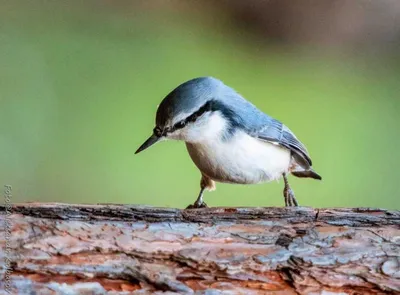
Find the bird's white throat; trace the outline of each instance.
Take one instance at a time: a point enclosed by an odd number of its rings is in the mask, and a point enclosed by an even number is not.
[[[218,112],[209,112],[200,117],[196,122],[191,123],[181,129],[177,130],[168,137],[171,139],[180,140],[191,143],[197,143],[211,141],[219,140],[223,135],[229,126],[229,122]]]

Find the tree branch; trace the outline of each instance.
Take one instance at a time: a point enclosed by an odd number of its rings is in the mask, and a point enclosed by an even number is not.
[[[5,206],[0,207],[1,236],[5,235],[6,222],[11,224],[11,236],[6,240],[2,240],[0,258],[2,262],[11,260],[12,272],[11,281],[14,294],[101,294],[163,294],[167,290],[171,294],[206,294],[206,290],[214,289],[214,294],[255,294],[319,294],[323,291],[344,294],[398,294],[400,290],[400,212],[380,209],[354,208],[313,209],[304,207],[296,208],[218,208],[185,210],[142,206],[114,205],[85,205],[26,203],[14,205],[10,216],[5,215]],[[5,291],[5,263],[1,263],[0,293]]]

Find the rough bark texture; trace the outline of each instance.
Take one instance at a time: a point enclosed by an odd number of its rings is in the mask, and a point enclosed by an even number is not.
[[[6,216],[4,207],[0,207],[1,239],[1,272],[0,293],[4,295],[4,261],[10,258],[12,269],[11,283],[13,294],[239,294],[400,294],[400,212],[387,210],[358,208],[354,209],[270,208],[219,208],[186,210],[140,206],[45,204],[28,203],[14,205],[11,215]],[[12,249],[6,258],[4,231],[6,222],[11,224],[11,235],[7,245]]]

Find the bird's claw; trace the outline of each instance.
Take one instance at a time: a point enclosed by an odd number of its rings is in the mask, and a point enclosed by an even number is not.
[[[287,186],[284,190],[285,206],[288,207],[297,207],[298,205],[298,203],[295,197],[294,193],[290,187],[288,189]]]
[[[195,203],[190,205],[185,208],[187,209],[191,209],[204,208],[208,208],[207,204],[205,202],[201,202],[201,203],[196,201]]]

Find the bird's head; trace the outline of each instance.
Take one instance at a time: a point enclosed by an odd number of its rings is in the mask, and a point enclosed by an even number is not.
[[[166,139],[182,140],[188,142],[195,142],[216,136],[222,132],[228,123],[220,111],[221,105],[216,98],[220,97],[226,87],[220,80],[210,77],[200,77],[188,81],[180,85],[167,95],[159,105],[156,116],[156,125],[150,138],[145,141],[136,152],[136,154],[146,149],[159,141]]]

